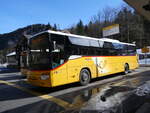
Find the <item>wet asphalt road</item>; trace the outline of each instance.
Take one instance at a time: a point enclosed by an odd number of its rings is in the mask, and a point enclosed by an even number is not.
[[[86,86],[80,86],[79,83],[76,83],[62,86],[53,88],[44,88],[32,86],[27,83],[25,78],[22,77],[20,73],[10,73],[0,74],[0,113],[132,113],[150,113],[150,99],[149,91],[150,83],[150,67],[142,67],[138,69],[129,74],[124,76],[120,74],[111,75],[92,80],[90,84]]]

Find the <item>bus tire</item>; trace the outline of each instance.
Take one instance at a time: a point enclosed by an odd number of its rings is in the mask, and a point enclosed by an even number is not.
[[[129,64],[126,63],[124,66],[124,73],[125,75],[129,73]]]
[[[89,70],[85,69],[82,69],[80,73],[80,84],[84,86],[88,84],[90,82],[91,78]]]

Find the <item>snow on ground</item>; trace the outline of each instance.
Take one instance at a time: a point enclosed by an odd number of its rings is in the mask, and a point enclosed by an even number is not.
[[[150,95],[150,81],[147,81],[144,85],[140,86],[137,88],[135,93],[137,94],[135,95],[142,96],[146,96]]]

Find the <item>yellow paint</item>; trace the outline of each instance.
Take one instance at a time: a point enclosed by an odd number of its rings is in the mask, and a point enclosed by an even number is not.
[[[119,24],[116,24],[106,27],[103,28],[103,31],[108,30],[109,30],[115,27],[119,27]]]
[[[67,63],[66,63],[58,68],[54,69],[50,71],[31,71],[29,72],[27,77],[29,83],[37,86],[48,87],[53,87],[62,85],[75,82],[79,82],[80,71],[84,68],[86,68],[90,70],[91,74],[91,78],[95,78],[97,77],[104,76],[124,71],[124,67],[125,63],[128,63],[131,70],[137,68],[138,66],[137,56],[110,56],[106,57],[83,57],[71,60],[68,60]],[[49,73],[50,78],[47,80],[41,80],[40,77],[44,72]]]
[[[144,47],[143,49],[142,47],[142,53],[146,53],[150,52],[150,49],[148,47]]]
[[[0,83],[6,84],[13,87],[21,90],[30,94],[40,97],[40,98],[48,100],[53,102],[61,106],[66,109],[70,106],[72,105],[70,104],[69,103],[65,101],[49,95],[44,94],[46,95],[43,95],[40,93],[33,91],[29,90],[25,88],[12,83],[5,81],[0,80]]]

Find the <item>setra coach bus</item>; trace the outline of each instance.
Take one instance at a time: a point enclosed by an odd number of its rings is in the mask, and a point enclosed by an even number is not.
[[[110,75],[111,74],[123,72],[126,74],[131,70],[138,67],[138,62],[136,52],[136,48],[135,44],[125,43],[115,40],[104,38],[99,39],[90,37],[76,35],[65,33],[48,30],[37,34],[31,37],[29,43],[30,51],[28,57],[28,73],[27,78],[29,83],[36,86],[47,87],[53,87],[71,83],[76,82],[80,82],[81,85],[87,85],[90,81],[93,78]]]

